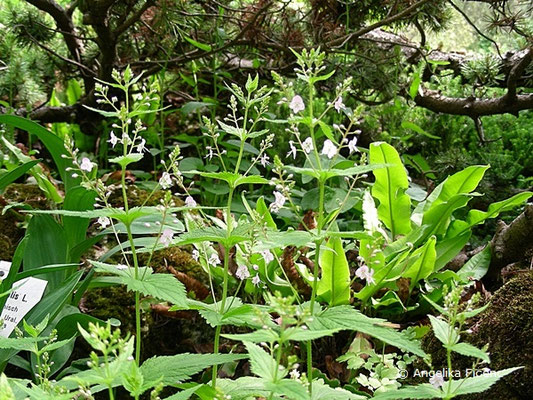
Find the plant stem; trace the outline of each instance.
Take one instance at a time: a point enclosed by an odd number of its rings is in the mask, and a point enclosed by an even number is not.
[[[322,238],[315,241],[315,259],[313,273],[313,280],[310,309],[312,319],[314,315],[314,308],[316,297],[318,279],[318,275],[320,255],[320,247],[322,242]],[[323,222],[324,206],[325,184],[324,180],[319,180],[319,212],[317,224],[317,234],[320,235],[322,228]],[[310,384],[309,389],[310,394],[312,394],[312,382],[313,378],[312,365],[312,342],[308,341],[306,344],[307,354],[307,373]]]
[[[221,306],[219,312],[222,317],[224,315],[228,291],[229,265],[230,249],[225,245],[224,258],[223,290],[221,301]],[[231,207],[234,189],[231,185],[230,187],[226,212],[227,237],[231,236],[232,228]],[[218,325],[215,330],[214,349],[214,354],[219,354],[219,348],[221,329],[221,325]],[[212,384],[213,388],[216,388],[216,382],[218,370],[218,366],[214,364],[212,372]],[[239,163],[237,163],[237,168],[239,167]]]
[[[135,361],[138,367],[140,365],[141,343],[141,328],[140,305],[140,295],[138,291],[135,291],[135,317],[136,327],[135,350]],[[134,266],[134,278],[137,279],[139,278],[139,265],[132,233],[131,230],[131,225],[128,223],[126,226],[127,233],[130,244]],[[125,211],[128,212],[128,202],[126,189],[125,182],[125,167],[122,167],[121,181],[122,185],[122,191]]]

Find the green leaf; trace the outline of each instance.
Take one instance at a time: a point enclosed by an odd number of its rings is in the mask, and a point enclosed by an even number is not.
[[[420,279],[421,280],[426,278],[433,273],[435,265],[436,255],[435,247],[436,239],[434,236],[428,240],[424,246],[414,252],[412,256],[413,262],[405,271],[402,275],[403,277],[411,279],[410,286],[411,292]]]
[[[488,219],[495,218],[501,213],[512,209],[526,202],[533,194],[530,192],[523,192],[515,195],[508,199],[498,202],[490,204],[487,211],[475,210],[470,210],[466,219],[466,225],[461,225],[456,228],[452,225],[451,232],[450,234],[457,234],[456,231],[460,230],[461,233],[470,228],[483,222]]]
[[[286,374],[286,370],[281,368],[278,372],[277,377],[274,376],[274,372],[277,367],[276,362],[268,353],[256,344],[249,342],[244,342],[245,347],[247,348],[250,360],[251,368],[252,373],[269,382],[274,382],[278,379],[282,379]]]
[[[450,351],[451,350],[465,356],[477,358],[482,360],[490,364],[490,359],[488,354],[484,351],[468,343],[463,342],[461,343],[457,343],[450,347]]]
[[[184,35],[184,39],[194,46],[204,51],[209,52],[213,49],[212,48],[211,46],[207,44],[201,43],[193,39],[188,36]]]
[[[401,126],[401,127],[405,129],[409,129],[415,131],[415,132],[430,138],[432,139],[441,140],[441,137],[430,134],[424,130],[419,126],[412,122],[406,121],[402,121]]]
[[[339,387],[333,388],[328,385],[324,383],[323,379],[319,379],[312,382],[312,400],[364,400],[368,398],[366,396],[358,395],[350,392]]]
[[[380,400],[421,399],[426,399],[445,398],[444,393],[440,390],[434,387],[430,384],[426,383],[420,385],[403,387],[397,390],[393,390],[377,394],[371,398],[374,400]]]
[[[152,268],[143,267],[138,269],[138,278],[134,278],[134,269],[130,268],[123,270],[118,268],[114,265],[107,264],[95,261],[90,261],[97,269],[98,272],[106,272],[120,277],[123,284],[127,286],[128,290],[136,291],[146,295],[152,296],[161,300],[170,302],[178,306],[186,307],[187,303],[186,291],[183,284],[171,274],[157,273],[153,273]]]
[[[74,187],[66,193],[63,208],[66,210],[73,210],[80,211],[93,210],[96,193],[92,191],[89,191],[82,187]],[[85,240],[88,227],[90,220],[81,218],[64,216],[63,219],[63,228],[68,242],[69,250],[74,248],[77,245]],[[78,259],[69,257],[68,261],[77,262]]]
[[[435,317],[431,315],[428,315],[435,335],[443,344],[446,347],[450,347],[457,343],[458,335],[454,329],[445,321],[441,319]]]
[[[32,349],[34,344],[41,342],[47,339],[46,337],[31,337],[15,338],[5,338],[0,336],[0,349],[26,350]]]
[[[172,356],[159,356],[150,358],[143,363],[140,368],[145,382],[152,382],[160,380],[166,386],[173,386],[189,379],[194,375],[211,366],[239,360],[246,358],[248,356],[241,354],[196,354],[185,353]]]
[[[68,248],[68,240],[65,234],[63,227],[56,222],[50,215],[36,215],[31,218],[26,234],[28,237],[28,243],[24,252],[23,265],[24,271],[28,271],[42,266],[58,264],[66,264],[68,260],[67,252]],[[53,271],[41,277],[49,282],[49,286],[48,290],[53,290],[64,281],[68,274],[66,271]]]
[[[340,238],[330,238],[325,249],[321,252],[320,257],[321,278],[317,286],[317,295],[332,306],[344,304],[349,304],[350,300],[350,272],[348,263],[344,249]]]
[[[23,175],[34,166],[39,163],[39,160],[34,160],[25,163],[6,173],[0,176],[0,191]]]
[[[492,371],[488,374],[484,374],[477,376],[468,378],[461,380],[454,380],[452,384],[452,392],[456,395],[461,395],[475,393],[480,393],[487,390],[495,383],[501,378],[524,367],[515,367],[497,371]]]
[[[272,393],[281,395],[285,398],[293,400],[307,400],[309,399],[307,387],[301,382],[296,380],[290,379],[283,379],[275,383],[267,382],[265,384],[265,389]]]
[[[110,162],[119,164],[121,167],[126,168],[129,164],[134,163],[139,161],[143,158],[143,154],[137,153],[133,153],[125,156],[120,156],[109,159]]]
[[[468,282],[472,279],[477,280],[481,279],[487,272],[491,261],[491,249],[489,244],[483,250],[469,259],[457,273],[464,283]]]
[[[459,194],[468,194],[475,190],[479,184],[489,166],[470,166],[463,170],[458,172],[447,178],[433,190],[426,200],[418,204],[413,213],[412,219],[417,225],[421,225],[423,215],[429,210],[436,207],[442,203],[447,202]]]
[[[167,397],[163,400],[188,400],[196,391],[202,387],[202,385],[198,385],[184,390],[169,397]]]
[[[364,333],[374,337],[384,342],[425,358],[425,353],[421,348],[419,343],[410,339],[401,332],[398,332],[391,328],[386,326],[387,322],[386,320],[374,318],[369,318],[357,310],[350,306],[337,306],[328,309],[322,312],[317,312],[309,326],[310,330],[319,330],[336,329],[356,331]]]
[[[471,236],[471,230],[458,236],[453,236],[439,241],[436,245],[436,252],[435,271],[439,271],[449,262],[456,256],[457,256],[467,243]]]
[[[206,107],[212,107],[217,105],[213,103],[203,102],[192,101],[186,103],[180,108],[180,112],[185,115],[187,115],[198,111]]]
[[[322,337],[331,336],[338,331],[338,329],[314,330],[304,329],[300,327],[291,327],[282,332],[281,339],[284,341],[292,340],[290,341],[308,341],[317,339]]]
[[[422,65],[418,70],[414,72],[413,77],[413,81],[410,86],[409,90],[409,94],[412,99],[414,100],[418,93],[422,78]]]
[[[38,137],[41,142],[43,143],[50,153],[56,165],[58,171],[65,185],[65,190],[67,191],[78,184],[81,180],[81,178],[72,178],[71,174],[68,172],[67,168],[73,166],[71,160],[67,158],[63,158],[63,155],[68,156],[62,140],[57,136],[40,125],[30,120],[13,115],[0,115],[0,122],[28,132]]]
[[[410,232],[411,228],[410,218],[411,210],[411,203],[410,198],[405,192],[409,187],[407,175],[406,171],[396,150],[391,145],[382,142],[372,143],[370,150],[370,164],[386,164],[390,166],[373,171],[376,179],[372,189],[372,195],[379,201],[378,212],[378,216],[387,228],[391,231],[393,240],[398,235],[406,234]]]

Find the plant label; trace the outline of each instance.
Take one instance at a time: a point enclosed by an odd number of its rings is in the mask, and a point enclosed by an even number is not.
[[[45,280],[29,277],[16,282],[13,286],[14,290],[9,293],[7,300],[0,316],[0,320],[3,320],[3,324],[0,328],[0,336],[5,337],[9,337],[9,336],[18,324],[34,306],[38,304],[42,297],[48,282]]]
[[[0,260],[0,281],[1,281],[7,277],[9,273],[11,266],[11,262],[5,261]]]

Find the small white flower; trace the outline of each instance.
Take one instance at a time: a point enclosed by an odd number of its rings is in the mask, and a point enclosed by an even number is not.
[[[250,277],[250,273],[246,265],[239,265],[239,267],[237,269],[235,274],[237,278],[241,279],[239,280],[244,280]]]
[[[160,239],[160,243],[166,247],[168,247],[172,240],[174,233],[171,229],[167,228],[168,229],[164,229],[161,235]]]
[[[196,207],[197,205],[196,201],[190,196],[187,196],[186,200],[185,198],[185,205],[188,207]]]
[[[213,148],[210,146],[206,146],[206,150],[208,151],[207,156],[206,154],[205,158],[211,160],[214,155]]]
[[[171,175],[167,172],[163,172],[163,173],[160,179],[159,180],[159,185],[164,189],[166,189],[172,186],[172,179]]]
[[[253,264],[252,267],[255,271],[258,271],[259,270],[259,266],[257,264]]]
[[[355,275],[361,279],[366,280],[368,284],[372,284],[376,282],[374,280],[373,278],[374,270],[369,268],[367,265],[362,265],[356,270]]]
[[[341,96],[339,96],[335,102],[334,104],[334,108],[335,108],[337,112],[339,112],[344,109],[345,109],[345,105],[344,104]]]
[[[296,158],[297,150],[295,146],[294,147],[294,143],[291,139],[289,142],[290,151],[287,153],[287,157],[291,156],[295,159]]]
[[[324,142],[323,148],[321,153],[322,155],[326,155],[329,159],[332,159],[337,153],[337,148],[334,143],[330,140],[329,139]]]
[[[145,149],[146,140],[143,138],[139,144],[137,146],[137,151],[138,153],[142,153]]]
[[[273,193],[275,197],[275,201],[270,206],[270,211],[274,213],[278,213],[281,208],[282,208],[287,199],[286,198],[283,194],[277,191],[274,191]]]
[[[111,99],[112,103],[116,103],[118,100],[119,99],[115,96],[114,95]]]
[[[265,167],[270,164],[269,159],[270,159],[268,155],[266,153],[262,153],[264,154],[259,158],[259,163],[264,167]]]
[[[261,281],[259,277],[259,275],[255,275],[252,279],[252,283],[257,286]]]
[[[300,372],[296,369],[292,369],[289,375],[290,375],[291,379],[295,379],[296,380],[300,378]]]
[[[445,383],[441,372],[439,371],[438,371],[429,379],[429,383],[434,387],[438,389],[439,387],[443,387]]]
[[[196,261],[198,261],[200,256],[199,251],[196,249],[194,249],[191,254],[192,258]]]
[[[104,229],[111,224],[111,220],[107,217],[99,217],[97,221],[98,224],[100,224],[101,229]]]
[[[216,253],[213,253],[210,257],[208,261],[208,264],[210,264],[214,266],[221,264],[221,261],[219,257]]]
[[[270,250],[265,250],[260,252],[264,260],[265,264],[269,264],[270,262],[274,260],[274,256],[271,252]]]
[[[357,142],[357,138],[355,135],[348,143],[348,148],[350,152],[350,154],[354,153],[359,151],[356,146]]]
[[[305,105],[303,100],[301,96],[297,95],[292,98],[292,99],[289,105],[289,107],[292,111],[295,114],[305,109]]]
[[[118,142],[119,142],[119,138],[115,135],[113,131],[112,130],[110,134],[110,138],[107,142],[111,144],[112,146],[113,149]]]
[[[309,137],[305,139],[305,140],[302,144],[302,148],[305,153],[308,154],[312,151],[314,150],[313,142],[311,137]]]
[[[94,167],[94,163],[91,162],[89,158],[85,157],[81,159],[80,169],[87,172],[91,172]]]

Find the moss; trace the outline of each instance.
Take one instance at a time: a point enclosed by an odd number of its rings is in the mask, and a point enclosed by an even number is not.
[[[128,185],[127,192],[128,203],[129,207],[138,207],[143,205],[150,206],[158,206],[164,198],[166,192],[161,190],[154,192],[150,197],[150,192],[139,188],[134,185]],[[121,189],[118,188],[113,191],[109,199],[110,204],[114,207],[124,207],[123,195]],[[182,200],[176,196],[172,196],[172,201],[173,199],[177,207],[184,204]]]
[[[483,393],[459,397],[466,400],[504,399],[509,400],[520,400],[533,399],[533,387],[530,383],[533,379],[533,272],[519,274],[508,282],[493,295],[490,307],[475,320],[470,321],[470,328],[474,333],[462,339],[480,348],[487,344],[491,359],[490,369],[499,370],[519,366],[524,368],[505,377],[492,386],[490,390]],[[446,353],[441,344],[433,335],[429,334],[424,338],[423,345],[425,351],[431,354],[433,367],[439,369],[446,367]],[[452,353],[452,364],[454,369],[463,370],[471,368],[473,359],[461,356],[456,353]]]
[[[36,185],[13,183],[6,187],[3,196],[8,202],[16,203],[15,202],[28,204],[35,209],[49,209],[49,201],[39,187]]]

